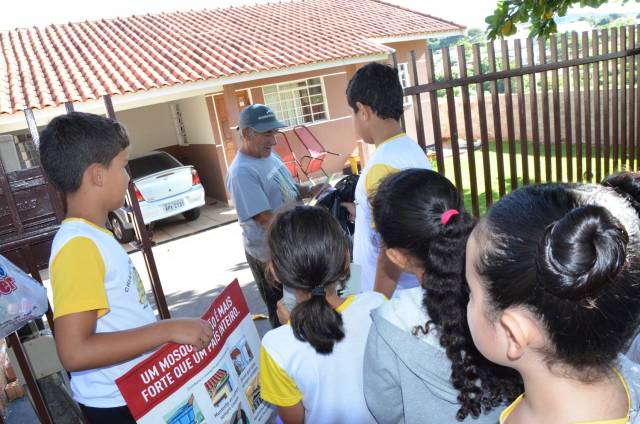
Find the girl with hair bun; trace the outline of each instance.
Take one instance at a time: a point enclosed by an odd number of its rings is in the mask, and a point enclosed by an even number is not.
[[[622,172],[610,175],[605,178],[602,183],[604,186],[613,188],[615,190],[620,194],[628,198],[631,204],[640,215],[640,173],[626,172]],[[626,354],[626,356],[636,362],[640,363],[640,328],[639,326],[634,342],[632,342]]]
[[[593,185],[544,185],[524,187],[510,194],[494,205],[475,228],[467,244],[466,257],[466,275],[470,290],[467,314],[470,330],[478,350],[493,362],[518,370],[524,382],[524,393],[501,413],[500,423],[640,423],[640,366],[623,356],[640,325],[640,240],[638,215],[629,200],[609,188]]]
[[[464,277],[464,254],[466,242],[474,224],[473,218],[466,212],[459,193],[450,181],[436,172],[419,169],[409,169],[391,175],[380,184],[372,204],[375,226],[380,235],[381,252],[404,271],[413,273],[421,283],[421,287],[403,290],[371,314],[373,321],[365,353],[364,391],[368,406],[379,423],[449,423],[459,421],[478,423],[496,423],[500,410],[522,391],[521,379],[513,370],[495,365],[483,358],[474,346],[466,320],[465,310],[469,293]]]
[[[267,270],[272,279],[295,292],[297,304],[291,311],[289,323],[269,332],[263,337],[260,358],[260,381],[262,398],[277,407],[283,423],[365,423],[374,422],[367,408],[363,393],[363,359],[366,340],[371,323],[370,312],[384,302],[384,296],[373,291],[341,298],[337,292],[348,278],[350,261],[349,244],[339,224],[324,208],[299,206],[277,216],[268,233],[268,241],[271,257]]]

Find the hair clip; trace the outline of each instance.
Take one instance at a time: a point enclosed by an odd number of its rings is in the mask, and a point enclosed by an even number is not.
[[[459,211],[454,209],[447,209],[441,216],[441,221],[442,225],[446,226],[449,222],[452,217],[456,215],[459,215]]]

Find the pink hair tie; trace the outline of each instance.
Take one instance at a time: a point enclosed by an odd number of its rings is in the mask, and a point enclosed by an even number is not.
[[[449,222],[452,217],[458,215],[459,215],[459,211],[458,211],[454,209],[449,209],[444,212],[441,217],[441,221],[442,225],[446,226]]]

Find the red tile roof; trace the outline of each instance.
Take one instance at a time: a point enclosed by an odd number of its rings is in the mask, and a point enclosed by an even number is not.
[[[287,2],[208,10],[167,13],[21,29],[0,32],[0,114],[12,114],[30,107],[39,108],[61,105],[68,101],[80,102],[109,95],[130,93],[191,82],[341,59],[385,53],[389,49],[369,39],[463,30],[462,26],[427,15],[375,0],[295,0]]]

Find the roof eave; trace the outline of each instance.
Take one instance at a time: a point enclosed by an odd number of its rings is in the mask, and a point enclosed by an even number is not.
[[[385,44],[402,42],[415,41],[426,40],[430,38],[440,38],[452,36],[457,35],[464,35],[464,29],[455,30],[438,32],[433,32],[413,34],[402,35],[383,37],[377,37],[369,38],[370,41],[381,44]]]

